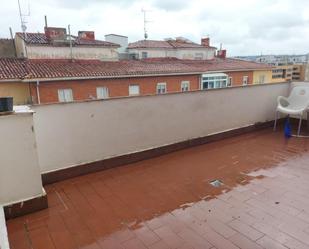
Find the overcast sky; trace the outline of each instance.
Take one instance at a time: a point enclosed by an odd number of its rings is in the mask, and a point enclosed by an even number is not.
[[[228,49],[228,56],[264,54],[301,54],[309,52],[309,0],[150,0],[146,1],[136,0],[20,0],[24,14],[28,12],[28,4],[30,8],[30,15],[27,19],[27,32],[42,32],[44,25],[44,15],[48,15],[48,25],[65,27],[70,23],[73,35],[79,30],[94,30],[98,39],[104,39],[104,34],[114,33],[128,36],[130,42],[143,39],[143,17],[142,8],[148,10],[147,19],[152,22],[147,23],[147,28],[149,35],[149,39],[161,39],[180,36],[186,37],[195,42],[200,42],[201,37],[210,36],[211,44],[218,47],[223,43],[223,47]],[[0,37],[9,37],[9,27],[13,28],[13,32],[21,31],[17,0],[6,1],[1,0],[2,4],[0,10]]]

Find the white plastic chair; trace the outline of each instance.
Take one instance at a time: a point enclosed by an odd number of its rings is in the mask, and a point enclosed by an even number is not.
[[[276,130],[277,120],[280,112],[289,115],[294,115],[299,116],[299,122],[297,136],[301,135],[300,134],[302,118],[304,113],[308,111],[309,105],[309,86],[297,86],[292,89],[292,90],[288,98],[281,96],[278,97],[277,100],[278,103],[276,111],[274,127],[274,130]]]

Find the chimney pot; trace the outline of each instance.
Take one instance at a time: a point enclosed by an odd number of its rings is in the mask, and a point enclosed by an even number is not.
[[[202,38],[201,41],[201,45],[207,47],[211,46],[210,45],[210,38],[206,37],[208,38]]]
[[[89,40],[95,40],[95,32],[93,31],[79,31],[78,33],[78,37],[82,39]]]
[[[66,37],[66,30],[65,28],[51,27],[45,27],[44,29],[45,33],[45,37],[46,36],[48,40],[64,40]]]
[[[226,57],[226,52],[228,52],[224,49],[223,51],[222,49],[217,52],[217,57],[220,58],[225,59]]]

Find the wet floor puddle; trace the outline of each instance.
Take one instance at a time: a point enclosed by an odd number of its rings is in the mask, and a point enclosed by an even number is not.
[[[35,248],[40,248],[42,237],[45,241],[50,241],[53,246],[45,248],[77,248],[83,245],[96,244],[101,238],[111,238],[118,241],[125,240],[140,234],[148,234],[149,243],[155,241],[156,237],[152,232],[167,224],[175,230],[181,229],[182,224],[178,221],[193,222],[197,216],[206,220],[210,213],[219,212],[218,206],[223,202],[216,198],[222,194],[228,194],[231,190],[244,187],[252,181],[271,176],[267,169],[281,164],[290,159],[301,155],[307,151],[307,141],[302,139],[292,139],[287,142],[282,136],[269,130],[261,131],[247,134],[192,148],[121,167],[83,176],[46,186],[49,203],[49,209],[8,221],[9,239],[16,249],[30,248],[29,243]],[[67,247],[55,246],[55,239],[59,235]],[[61,237],[57,231],[61,231]]]

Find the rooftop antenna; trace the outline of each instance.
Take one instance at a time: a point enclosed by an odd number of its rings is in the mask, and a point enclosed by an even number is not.
[[[73,60],[73,53],[72,44],[71,29],[71,25],[68,25],[69,38],[70,50],[70,58],[72,62]]]
[[[45,26],[47,29],[48,25],[47,20],[47,15],[44,16],[45,22]]]
[[[147,20],[146,15],[147,12],[150,12],[150,10],[147,10],[143,8],[142,9],[141,11],[143,12],[144,22],[144,37],[145,41],[148,37],[147,28],[146,29],[146,24],[150,22],[151,21]]]
[[[27,14],[23,14],[21,9],[20,0],[18,0],[19,13],[20,17],[21,27],[22,31],[24,34],[25,40],[26,38],[26,34],[27,36],[26,32],[27,28],[26,23],[27,23],[26,21],[26,17],[29,17],[30,15],[30,5],[28,5],[28,12]]]
[[[23,14],[21,9],[20,0],[18,0],[19,15],[20,15],[21,28],[23,33],[25,42],[24,43],[24,48],[25,54],[23,56],[27,57],[27,49],[26,45],[27,35],[26,31],[27,29],[26,22],[27,24],[26,19],[26,17],[30,16],[30,6],[28,3],[28,12],[27,14]]]

